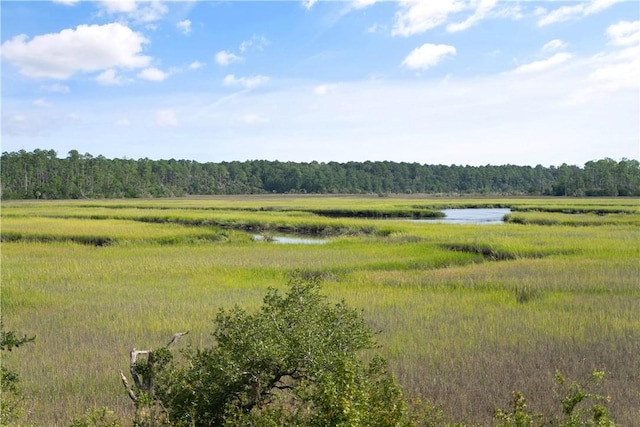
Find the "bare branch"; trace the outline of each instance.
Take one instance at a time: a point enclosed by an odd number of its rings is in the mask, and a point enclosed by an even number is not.
[[[177,344],[182,337],[182,336],[187,335],[190,331],[188,330],[186,330],[188,331],[175,333],[165,347],[165,348],[169,348],[171,345],[176,344]]]
[[[139,400],[137,396],[131,387],[126,377],[122,371],[120,371],[121,379],[126,390],[131,400],[135,403]]]

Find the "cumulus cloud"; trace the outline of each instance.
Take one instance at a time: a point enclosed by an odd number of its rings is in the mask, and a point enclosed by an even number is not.
[[[121,85],[125,83],[125,79],[117,73],[116,69],[108,69],[101,73],[95,78],[96,82],[101,85],[108,86],[114,86]]]
[[[136,0],[116,0],[118,1],[110,0],[102,0],[98,2],[102,9],[109,13],[131,13],[137,9],[137,4]]]
[[[222,66],[226,66],[234,62],[242,61],[244,59],[243,58],[230,52],[228,52],[224,50],[218,52],[215,56],[215,60],[217,64]]]
[[[436,65],[444,58],[456,54],[456,48],[453,46],[441,44],[435,44],[425,43],[412,51],[403,61],[401,65],[412,70],[425,70]]]
[[[465,20],[461,22],[457,23],[452,23],[447,26],[447,32],[457,32],[466,30],[478,22],[484,19],[494,8],[498,2],[498,0],[479,0],[476,5],[474,13]]]
[[[239,86],[243,87],[247,89],[251,89],[260,85],[267,83],[270,79],[268,76],[259,75],[248,77],[236,77],[231,73],[224,78],[223,83],[226,86]]]
[[[562,52],[554,55],[546,59],[532,62],[522,65],[516,68],[513,72],[519,74],[541,72],[550,69],[559,65],[572,58],[572,56],[570,53]]]
[[[3,59],[16,66],[22,75],[33,78],[66,79],[79,72],[91,72],[114,68],[142,68],[148,65],[152,58],[141,54],[143,45],[149,41],[140,34],[119,23],[112,23],[103,25],[80,25],[75,29],[65,29],[58,33],[50,33],[34,37],[30,41],[24,33],[4,42],[1,47]]]
[[[165,109],[161,110],[156,110],[156,125],[160,127],[174,127],[178,126],[178,119],[176,111],[172,109]]]
[[[625,20],[607,27],[606,33],[610,40],[611,44],[619,46],[624,46],[638,44],[640,41],[640,20],[631,22]]]
[[[394,26],[392,30],[392,35],[399,35],[407,37],[413,35],[421,33],[445,23],[450,14],[464,10],[466,6],[464,2],[455,0],[423,1],[413,0],[411,1],[401,1],[400,5],[401,10],[396,13]]]
[[[139,78],[150,81],[159,82],[163,81],[168,78],[169,74],[159,69],[154,67],[150,67],[143,70],[139,73],[137,75]]]
[[[585,83],[580,90],[575,93],[572,100],[576,104],[588,102],[596,98],[603,98],[609,93],[624,90],[632,90],[637,94],[640,84],[638,77],[640,73],[640,39],[638,35],[640,31],[638,20],[634,22],[622,21],[607,27],[606,34],[610,39],[610,44],[614,49],[596,54],[584,65],[591,70]]]
[[[543,26],[574,19],[578,19],[588,15],[600,12],[610,7],[621,0],[592,0],[587,2],[578,2],[577,4],[569,6],[564,6],[551,11],[547,11],[541,8],[537,9],[537,13],[540,17],[538,21],[538,26]]]
[[[128,18],[138,23],[150,23],[161,19],[168,13],[168,8],[162,1],[156,0],[100,0],[99,5],[106,14],[123,14]]]
[[[193,70],[199,69],[203,67],[204,65],[204,64],[198,61],[193,61],[188,67],[188,69]]]
[[[564,49],[567,47],[567,43],[559,39],[554,39],[545,44],[542,48],[542,50],[546,52],[550,52]]]
[[[176,26],[183,34],[187,35],[191,33],[191,21],[187,19],[180,21],[176,24]]]
[[[68,6],[72,6],[78,3],[81,0],[53,0],[54,3],[62,4]]]

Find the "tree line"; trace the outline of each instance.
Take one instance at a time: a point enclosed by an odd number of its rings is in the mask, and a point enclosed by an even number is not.
[[[337,194],[376,194],[399,193],[525,195],[588,196],[640,196],[640,162],[624,158],[618,161],[608,158],[588,162],[582,167],[564,164],[558,167],[502,165],[490,166],[429,165],[416,163],[383,161],[310,163],[259,160],[203,163],[191,160],[111,159],[71,150],[66,157],[59,157],[55,150],[36,149],[32,151],[3,152],[1,157],[0,188],[2,199],[60,199],[174,197],[193,195],[284,193]]]

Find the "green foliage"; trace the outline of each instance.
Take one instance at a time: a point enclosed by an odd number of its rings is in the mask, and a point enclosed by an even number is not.
[[[530,413],[528,409],[525,397],[521,392],[515,391],[513,394],[512,410],[508,411],[497,408],[494,415],[497,422],[496,427],[537,427],[542,426],[542,414]]]
[[[113,411],[105,407],[87,410],[84,415],[73,420],[69,427],[123,427],[119,420],[115,417]]]
[[[540,427],[544,426],[557,427],[613,427],[617,425],[602,402],[606,402],[609,400],[592,390],[601,383],[605,375],[604,371],[595,370],[588,379],[581,383],[573,381],[568,383],[558,370],[555,375],[556,387],[554,391],[562,409],[562,416],[545,420],[545,415],[529,411],[525,398],[521,392],[514,392],[511,411],[496,409],[494,416],[497,422],[496,427]]]
[[[18,389],[19,377],[17,373],[7,368],[3,363],[0,369],[0,389],[2,394],[0,401],[0,426],[5,426],[22,415],[23,411],[20,405],[21,401],[21,397]],[[13,331],[5,331],[0,320],[0,351],[11,351],[15,348],[18,348],[25,344],[33,342],[36,337],[28,337],[25,335],[21,337]]]
[[[397,425],[406,416],[406,406],[400,389],[386,369],[382,360],[376,358],[367,365],[358,356],[358,351],[375,347],[373,335],[359,312],[348,307],[345,303],[329,304],[319,292],[319,282],[315,280],[304,282],[292,278],[290,290],[284,296],[272,288],[267,294],[259,312],[251,314],[238,307],[220,311],[215,320],[215,347],[185,352],[186,364],[171,363],[157,375],[155,394],[173,424],[180,426],[237,425],[273,425],[344,426],[364,425],[375,426]]]
[[[22,337],[18,336],[15,331],[5,331],[2,324],[1,322],[2,328],[0,331],[0,351],[11,351],[15,348],[18,348],[27,343],[31,343],[35,340],[35,336],[31,337],[27,337],[27,335],[23,335]]]
[[[189,160],[111,159],[71,150],[66,158],[59,158],[54,150],[35,149],[32,153],[24,150],[1,154],[1,171],[2,199],[57,199],[166,197],[192,195],[282,193],[323,193],[376,194],[382,199],[391,194],[433,193],[466,194],[517,194],[575,196],[640,196],[640,162],[623,158],[620,162],[609,159],[587,162],[583,168],[564,164],[558,168],[505,165],[499,166],[461,166],[427,165],[391,162],[301,163],[257,160],[241,162],[201,163]]]
[[[605,376],[605,372],[596,370],[591,375],[588,379],[581,383],[576,381],[568,382],[557,370],[555,374],[556,387],[555,393],[562,406],[562,416],[557,425],[560,427],[613,427],[616,425],[605,406],[600,403],[607,402],[608,399],[593,390],[601,384]]]

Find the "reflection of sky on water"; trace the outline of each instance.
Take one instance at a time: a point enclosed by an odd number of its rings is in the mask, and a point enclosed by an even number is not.
[[[474,208],[470,209],[449,209],[441,210],[447,217],[435,219],[425,219],[411,220],[416,223],[438,223],[461,224],[501,224],[505,215],[512,211],[507,208],[491,208],[479,209]],[[268,240],[273,243],[278,244],[301,244],[305,245],[324,244],[329,241],[327,239],[287,236],[270,236],[266,238],[262,235],[252,235],[253,240],[258,241]]]
[[[504,222],[503,219],[506,214],[510,214],[511,210],[507,208],[474,208],[470,209],[447,209],[441,210],[447,217],[435,219],[426,219],[414,220],[414,222],[421,223],[433,223],[472,224],[499,224]]]
[[[328,243],[326,239],[301,238],[297,237],[271,236],[270,235],[269,239],[272,243],[281,244],[321,244]],[[257,241],[261,241],[265,240],[265,237],[261,235],[253,235],[253,239]]]

